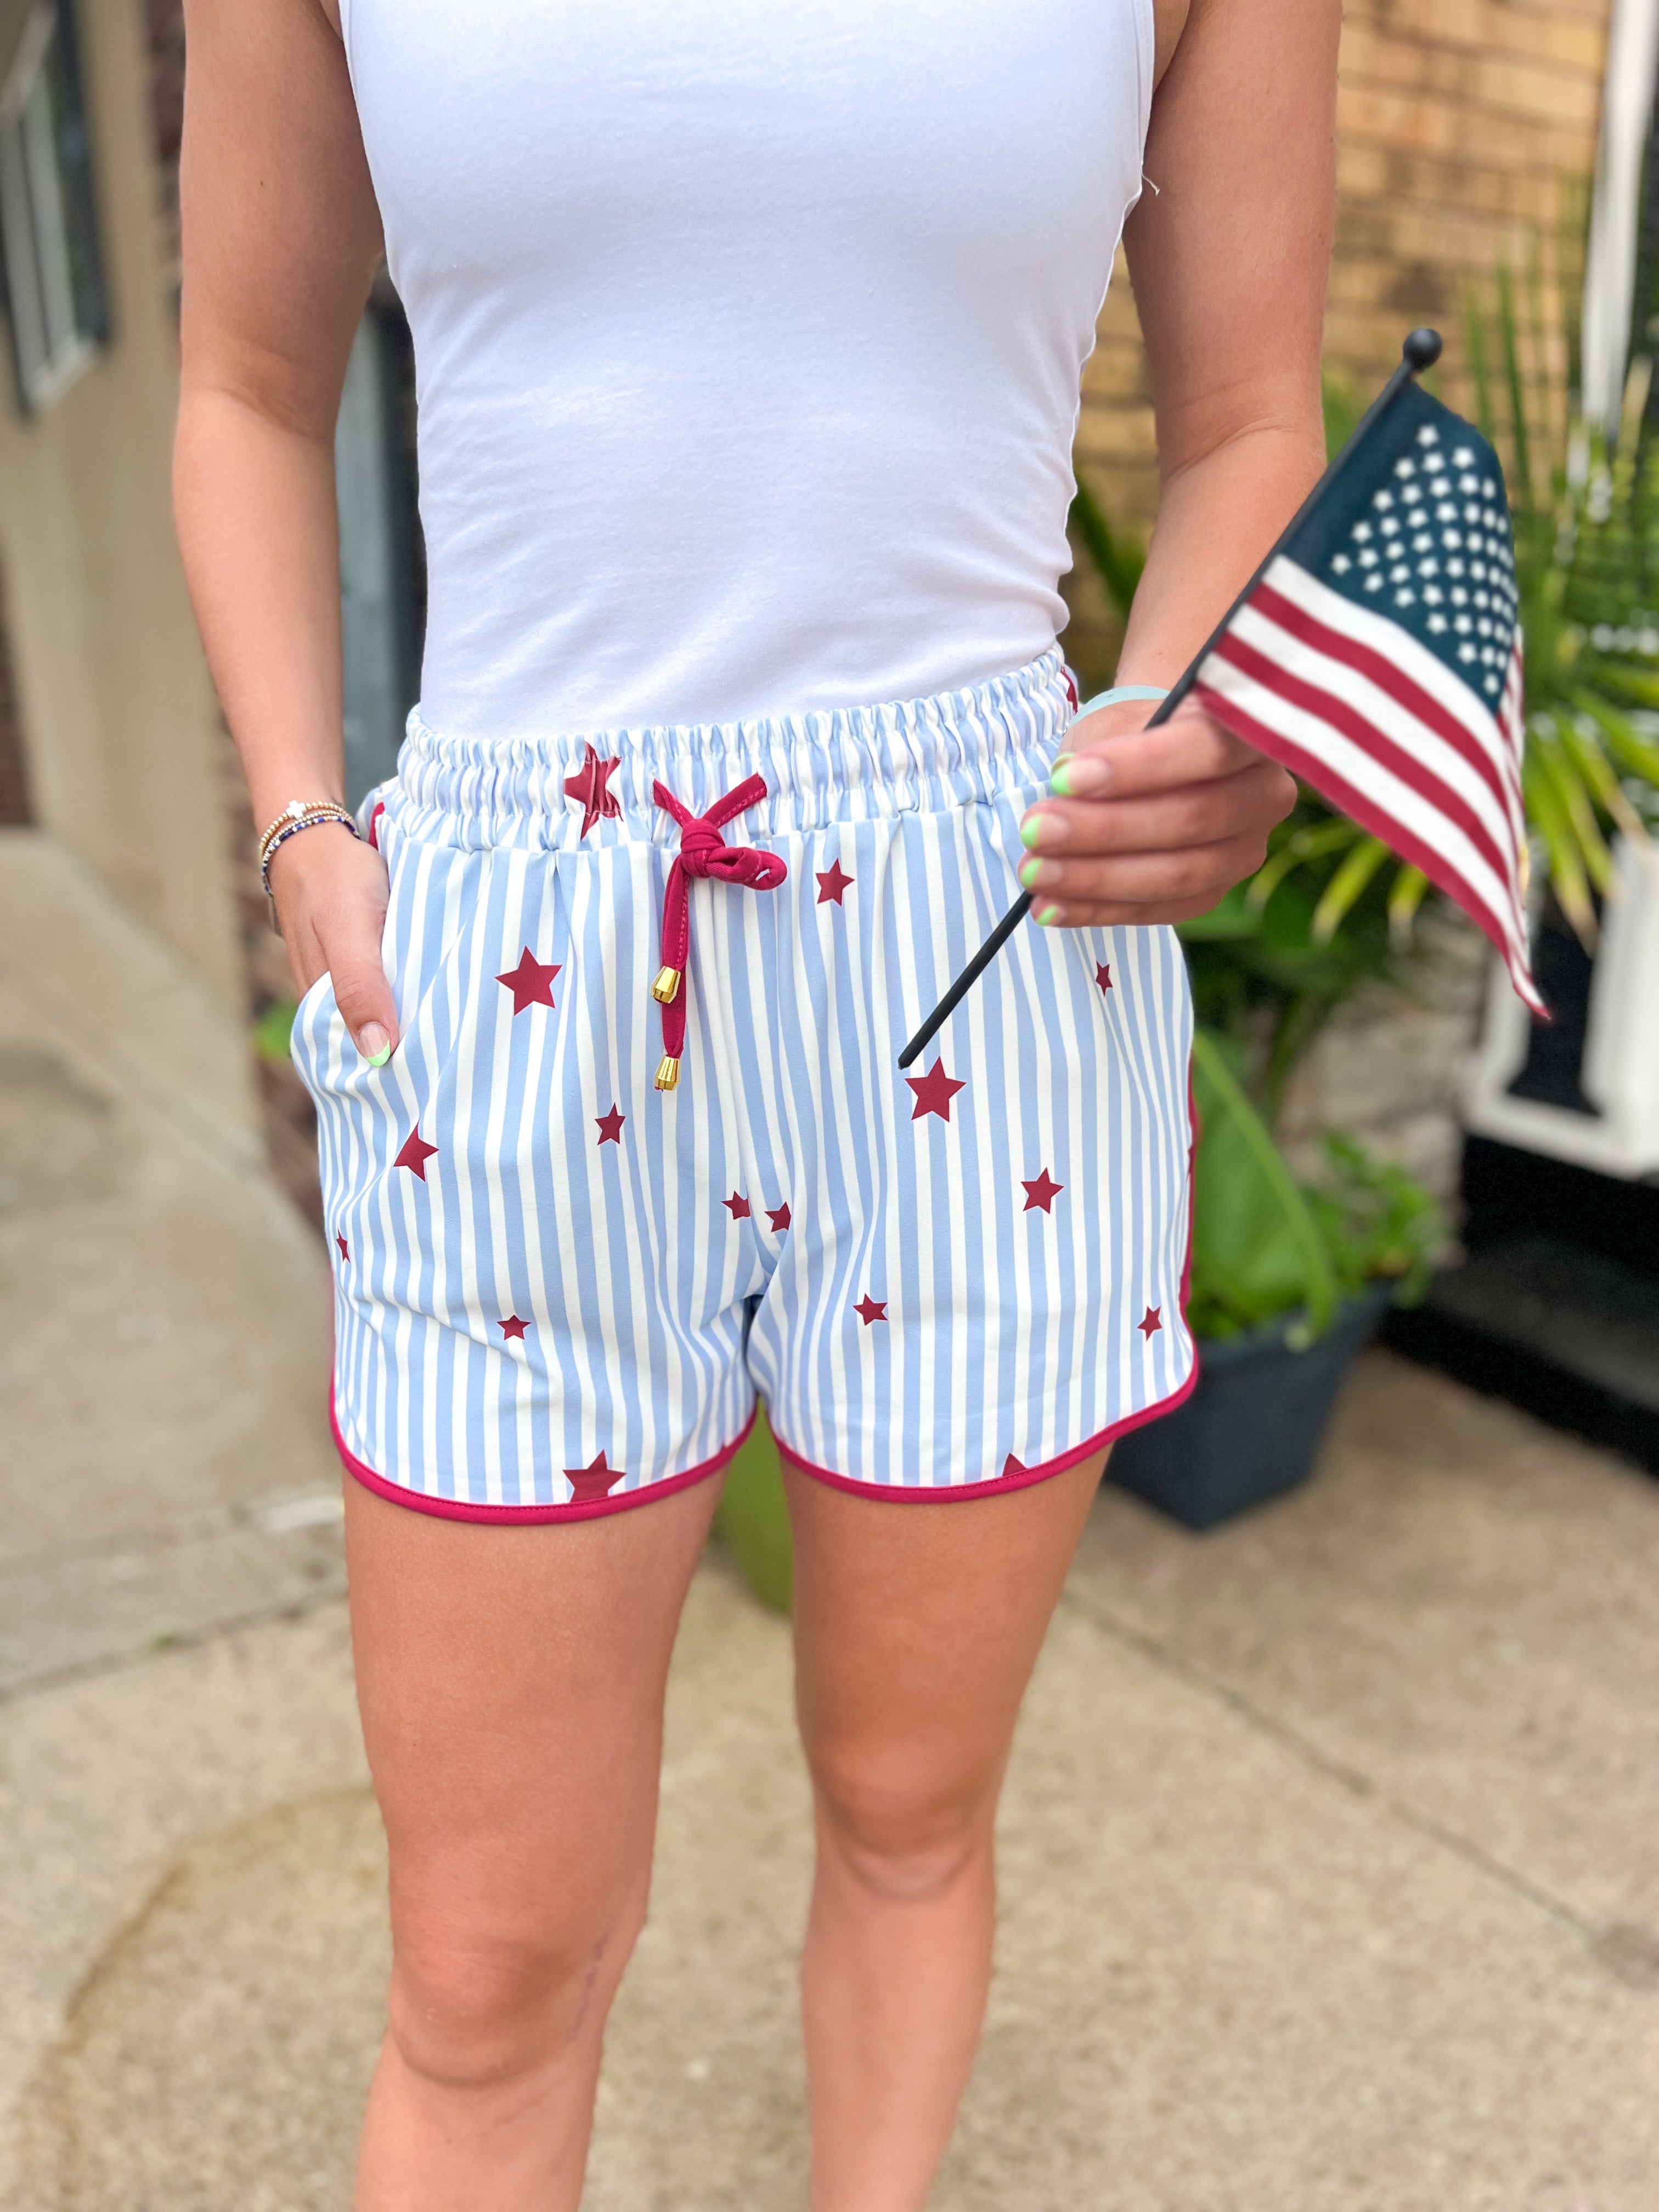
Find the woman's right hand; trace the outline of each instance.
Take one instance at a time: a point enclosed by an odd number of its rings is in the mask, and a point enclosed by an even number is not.
[[[396,1005],[382,964],[381,945],[390,889],[386,863],[376,848],[351,836],[342,824],[323,823],[288,838],[271,858],[268,878],[297,988],[301,996],[326,969],[340,1012],[360,1054],[374,1066],[383,1066],[399,1038]]]

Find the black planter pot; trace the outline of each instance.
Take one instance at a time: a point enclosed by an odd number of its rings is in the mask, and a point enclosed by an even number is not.
[[[1378,1325],[1391,1299],[1388,1286],[1380,1285],[1342,1304],[1328,1330],[1304,1350],[1293,1350],[1286,1340],[1296,1316],[1231,1338],[1200,1340],[1200,1380],[1190,1397],[1170,1414],[1121,1438],[1109,1455],[1106,1477],[1192,1529],[1209,1528],[1304,1482],[1312,1474],[1334,1404],[1350,1366]]]

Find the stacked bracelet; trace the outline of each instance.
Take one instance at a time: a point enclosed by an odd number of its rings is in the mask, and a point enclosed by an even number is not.
[[[348,829],[355,838],[360,835],[354,816],[344,805],[334,801],[306,801],[296,799],[290,802],[264,830],[259,843],[258,863],[262,886],[270,899],[269,866],[275,852],[290,837],[303,830],[325,823],[336,823]]]

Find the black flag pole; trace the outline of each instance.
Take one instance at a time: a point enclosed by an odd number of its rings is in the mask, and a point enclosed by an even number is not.
[[[1193,687],[1200,670],[1283,547],[1324,497],[1377,422],[1410,381],[1437,362],[1443,348],[1440,335],[1431,328],[1418,328],[1403,341],[1401,360],[1339,453],[1333,459],[1181,677],[1144,726],[1154,727],[1169,720]],[[1023,891],[900,1053],[897,1064],[902,1070],[913,1064],[1029,914],[1034,895]]]

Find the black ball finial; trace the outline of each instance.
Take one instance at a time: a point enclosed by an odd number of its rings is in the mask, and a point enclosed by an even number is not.
[[[1402,353],[1404,360],[1413,373],[1421,373],[1433,365],[1441,356],[1443,342],[1439,332],[1429,327],[1420,327],[1413,331],[1403,342]]]

